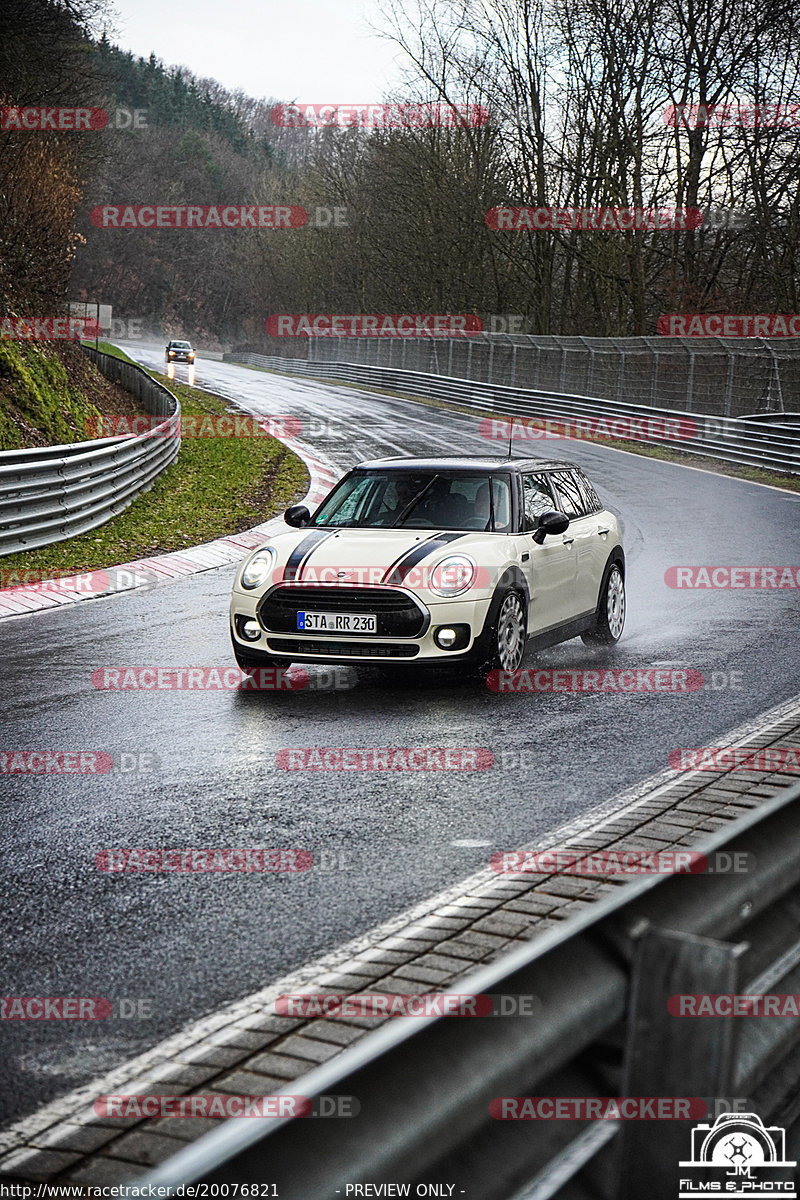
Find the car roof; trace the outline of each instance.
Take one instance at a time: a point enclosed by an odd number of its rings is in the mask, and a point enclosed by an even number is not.
[[[479,470],[484,471],[515,470],[532,470],[575,469],[577,464],[564,460],[548,460],[527,456],[518,458],[475,456],[460,456],[433,458],[394,456],[395,457],[364,461],[357,465],[356,470],[390,470],[394,469],[445,470]]]

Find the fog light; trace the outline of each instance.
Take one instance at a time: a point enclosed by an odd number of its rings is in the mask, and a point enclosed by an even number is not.
[[[458,635],[455,629],[448,627],[440,627],[434,635],[434,639],[437,645],[443,649],[449,649],[453,647],[458,639]]]
[[[253,619],[249,619],[242,623],[241,631],[244,638],[251,641],[255,641],[259,639],[261,635],[261,629],[257,621]]]

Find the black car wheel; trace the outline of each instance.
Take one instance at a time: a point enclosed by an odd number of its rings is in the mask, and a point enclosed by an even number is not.
[[[618,642],[622,634],[626,612],[626,597],[624,579],[619,565],[615,562],[608,571],[599,601],[595,626],[581,635],[583,642],[588,645],[609,645]]]

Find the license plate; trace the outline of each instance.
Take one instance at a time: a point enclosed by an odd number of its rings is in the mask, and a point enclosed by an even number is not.
[[[377,619],[376,614],[358,614],[319,612],[306,612],[302,611],[297,613],[297,629],[303,631],[361,634],[377,633]]]

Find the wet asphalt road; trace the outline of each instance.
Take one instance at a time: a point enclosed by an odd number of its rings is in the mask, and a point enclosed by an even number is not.
[[[529,841],[665,767],[671,748],[703,745],[800,690],[797,591],[676,591],[664,585],[664,571],[673,564],[800,564],[800,497],[588,444],[552,441],[543,455],[578,460],[623,523],[628,565],[628,621],[623,641],[611,650],[589,651],[578,639],[539,654],[537,666],[695,667],[719,686],[687,695],[498,695],[448,672],[398,679],[363,669],[342,672],[347,688],[289,693],[97,691],[90,674],[98,666],[230,666],[227,609],[233,566],[163,586],[0,622],[2,749],[102,750],[158,756],[154,770],[93,776],[2,779],[2,996],[99,996],[152,1001],[152,1017],[91,1022],[0,1022],[1,1122],[5,1123],[148,1048],[189,1021],[274,979],[484,865],[492,852]],[[196,384],[236,399],[250,412],[313,418],[311,441],[343,470],[362,458],[394,453],[486,453],[476,419],[337,385],[310,383],[201,359]],[[294,875],[108,875],[94,866],[98,849],[117,847],[297,847],[309,850],[326,867]],[[489,771],[395,775],[277,770],[274,755],[285,746],[488,746],[497,762]],[[128,351],[163,371],[163,349]],[[740,672],[740,687],[723,686],[723,673]]]

